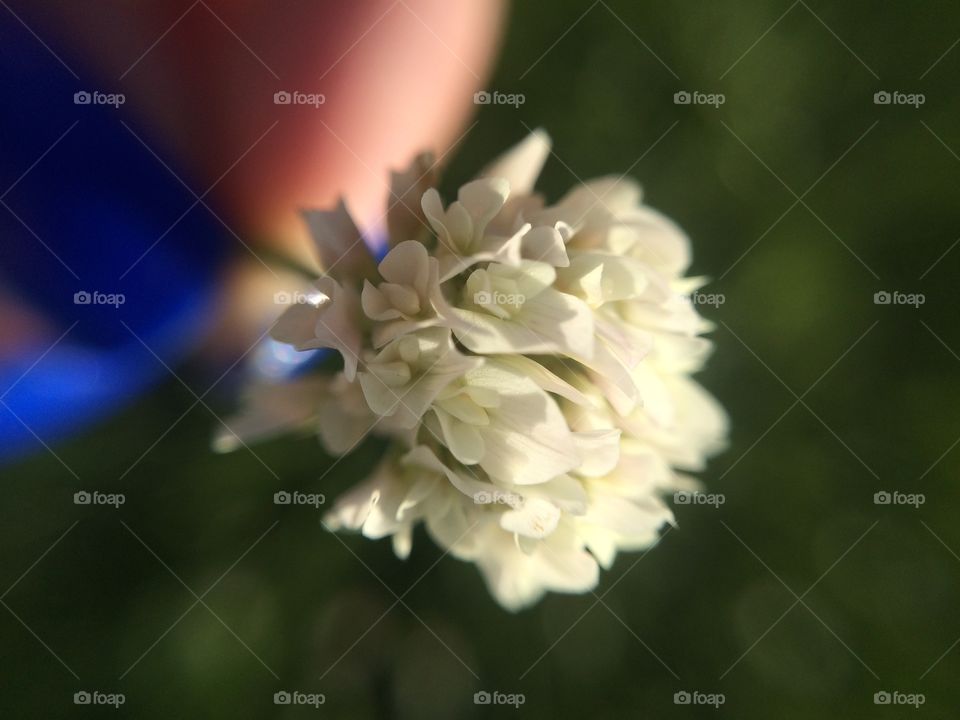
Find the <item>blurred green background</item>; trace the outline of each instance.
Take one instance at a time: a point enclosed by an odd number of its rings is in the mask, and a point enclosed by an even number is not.
[[[375,443],[333,469],[311,439],[280,440],[255,449],[272,472],[245,451],[224,457],[208,452],[215,417],[174,379],[111,421],[56,450],[80,481],[46,451],[0,471],[3,585],[2,633],[3,717],[62,717],[85,712],[69,702],[79,689],[126,693],[122,717],[349,718],[567,717],[736,718],[904,717],[912,708],[877,707],[874,692],[924,693],[919,716],[955,716],[960,668],[960,528],[956,525],[960,346],[955,289],[960,253],[960,106],[955,80],[960,70],[960,8],[954,3],[686,2],[558,1],[515,3],[492,90],[526,94],[522,107],[484,105],[444,179],[447,195],[498,152],[536,126],[548,129],[556,144],[540,185],[552,200],[580,179],[627,171],[644,184],[648,201],[678,221],[694,239],[694,273],[714,278],[705,291],[724,294],[725,304],[704,311],[715,323],[716,354],[700,379],[724,403],[732,418],[731,446],[702,476],[710,491],[725,494],[723,506],[677,507],[678,524],[651,553],[621,556],[592,596],[549,596],[533,609],[512,616],[494,604],[473,567],[445,557],[420,533],[408,562],[396,561],[388,544],[327,534],[312,509],[274,506],[273,492],[291,487],[332,497],[361,477],[377,458]],[[81,487],[126,493],[121,509],[75,507],[71,494]],[[275,707],[273,693],[283,689],[326,694],[321,709]],[[523,708],[475,706],[474,691],[524,693]],[[874,492],[925,493],[922,507],[875,505]],[[874,292],[924,293],[922,307],[876,305]],[[722,708],[674,704],[678,691],[724,694]],[[876,105],[874,92],[924,93],[923,106]],[[723,93],[722,106],[674,104],[674,92]],[[200,367],[177,368],[198,394],[217,378]],[[223,416],[235,403],[225,384],[204,401]]]

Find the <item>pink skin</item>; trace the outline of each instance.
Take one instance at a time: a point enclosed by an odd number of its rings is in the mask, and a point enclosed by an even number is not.
[[[430,148],[442,157],[461,138],[474,111],[472,94],[486,83],[498,43],[507,0],[286,0],[280,4],[264,0],[171,0],[149,3],[101,0],[95,4],[48,0],[41,12],[24,0],[10,4],[51,47],[65,49],[64,58],[82,77],[81,84],[127,95],[119,114],[199,195],[216,185],[207,198],[227,225],[249,245],[269,244],[310,263],[309,243],[297,213],[300,208],[330,206],[342,194],[362,225],[376,226],[384,214],[389,170],[403,167],[418,150]],[[323,93],[327,101],[318,107],[273,104],[277,90]],[[85,65],[70,60],[82,56]]]
[[[51,0],[37,28],[59,46],[71,46],[95,65],[106,90],[121,89],[128,97],[120,115],[131,113],[158,154],[184,169],[186,182],[200,195],[217,182],[213,195],[227,222],[247,241],[301,241],[305,238],[295,213],[299,207],[326,207],[343,193],[358,217],[372,223],[382,215],[388,170],[404,166],[417,151],[430,147],[440,156],[461,136],[474,109],[472,95],[485,84],[498,43],[506,0],[286,0],[281,5],[267,0],[183,0],[149,3],[103,0],[93,5],[67,0]],[[279,90],[324,94],[327,102],[319,107],[274,105],[273,94]]]

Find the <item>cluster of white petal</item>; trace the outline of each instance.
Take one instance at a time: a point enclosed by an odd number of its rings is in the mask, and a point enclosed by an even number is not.
[[[345,454],[370,432],[391,438],[378,470],[339,499],[325,521],[330,528],[357,531],[370,538],[390,537],[397,556],[407,557],[417,523],[450,555],[477,563],[493,596],[506,608],[519,609],[550,591],[584,593],[597,585],[599,568],[610,568],[618,551],[648,547],[673,517],[664,495],[695,483],[683,473],[698,470],[724,443],[727,422],[721,407],[689,376],[701,367],[710,343],[699,335],[710,328],[685,298],[701,281],[682,277],[690,262],[689,240],[673,222],[641,202],[640,188],[630,180],[606,178],[581,185],[550,206],[532,188],[550,149],[548,137],[537,131],[458,192],[457,199],[446,206],[433,184],[430,158],[422,155],[407,172],[393,176],[393,206],[388,214],[389,251],[377,265],[345,207],[306,214],[326,274],[316,281],[308,301],[291,307],[274,325],[273,338],[301,350],[330,347],[343,355],[342,371],[276,383],[261,382],[248,390],[246,408],[216,445],[220,448],[300,426],[316,432],[329,453]]]

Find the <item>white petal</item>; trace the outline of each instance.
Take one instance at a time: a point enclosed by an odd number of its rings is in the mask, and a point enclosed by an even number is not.
[[[356,372],[362,340],[359,327],[359,299],[353,287],[343,287],[330,276],[324,276],[314,283],[320,295],[316,305],[309,303],[299,303],[292,306],[278,319],[271,331],[271,336],[277,341],[290,344],[299,349],[334,348],[342,354],[344,362],[344,372],[348,380],[352,380]]]
[[[691,260],[690,240],[677,224],[658,211],[648,206],[639,206],[626,213],[623,218],[626,230],[636,238],[631,251],[633,256],[676,276],[682,273],[689,267]]]
[[[306,210],[301,213],[312,235],[321,265],[325,272],[332,272],[334,277],[349,279],[358,279],[370,276],[374,268],[372,255],[365,244],[342,199],[332,211]]]
[[[599,338],[595,345],[595,355],[591,360],[582,362],[591,370],[591,378],[619,415],[626,415],[633,411],[639,401],[640,397],[630,369],[610,348],[605,339]]]
[[[558,282],[560,287],[583,298],[594,308],[609,302],[632,299],[639,297],[648,284],[648,276],[642,263],[630,258],[590,252],[575,254],[570,261],[570,267],[558,272]]]
[[[338,498],[333,508],[325,517],[325,523],[333,530],[344,529],[361,530],[365,536],[373,538],[382,537],[395,531],[402,525],[395,521],[396,509],[402,499],[403,485],[392,462],[387,460],[380,464],[369,479],[359,484]]]
[[[527,298],[518,312],[509,320],[503,320],[487,314],[466,310],[456,310],[456,315],[469,326],[469,330],[455,329],[456,336],[467,348],[479,354],[562,354],[578,358],[591,358],[594,352],[594,336],[593,315],[589,307],[581,300],[570,295],[549,289],[532,298]]]
[[[408,558],[412,548],[412,525],[406,525],[393,534],[392,538],[392,542],[394,553],[399,559],[404,560]]]
[[[431,226],[437,234],[442,245],[448,247],[452,247],[452,239],[449,231],[446,226],[446,215],[440,195],[436,189],[430,188],[424,194],[421,200],[421,207]]]
[[[567,267],[570,263],[562,235],[556,228],[548,226],[539,226],[528,231],[522,238],[522,254],[525,259],[547,263],[555,267]]]
[[[485,455],[485,445],[483,437],[477,427],[460,421],[449,414],[439,409],[435,409],[438,418],[443,432],[443,439],[452,454],[462,463],[466,465],[472,465],[481,461]]]
[[[480,544],[484,549],[477,554],[476,560],[490,591],[502,606],[511,611],[516,611],[536,601],[548,590],[577,593],[585,592],[595,587],[598,581],[598,567],[595,560],[572,531],[561,523],[555,532],[538,544],[530,554],[524,553],[498,525],[483,529]]]
[[[445,549],[453,556],[463,559],[472,559],[478,552],[478,538],[476,530],[476,520],[466,512],[465,508],[469,507],[464,503],[450,503],[443,512],[429,515],[426,520],[426,528],[432,539],[441,547]]]
[[[396,518],[400,521],[414,519],[412,511],[431,497],[432,494],[438,491],[438,478],[436,475],[426,474],[415,479],[397,509]]]
[[[372,359],[367,362],[365,370],[358,374],[363,392],[372,410],[379,415],[390,417],[396,415],[396,423],[403,428],[414,428],[438,394],[451,382],[482,362],[479,358],[465,356],[454,347],[449,329],[441,328],[428,328],[414,335],[404,336],[390,342]],[[411,343],[418,348],[419,358],[409,370],[408,381],[400,374],[400,366],[410,366],[401,355],[401,348]]]
[[[376,420],[372,413],[368,416],[354,416],[343,413],[339,403],[335,399],[324,403],[320,409],[321,419],[317,426],[324,449],[335,456],[343,455],[353,450],[375,426]]]
[[[389,320],[398,319],[402,317],[401,313],[393,307],[385,296],[376,286],[372,285],[369,281],[365,280],[361,296],[362,309],[367,317],[373,320],[385,321]]]
[[[544,390],[561,396],[578,405],[590,405],[590,400],[573,386],[549,370],[538,362],[524,355],[504,355],[497,358],[497,362],[510,368],[531,379]]]
[[[528,498],[520,509],[504,511],[500,517],[500,525],[504,530],[528,537],[539,539],[545,538],[555,530],[559,521],[561,512],[558,507],[546,500],[539,498]]]
[[[599,430],[590,432],[574,433],[573,437],[579,452],[584,461],[577,470],[578,474],[588,477],[601,477],[609,473],[616,467],[620,457],[620,430]]]
[[[423,244],[417,241],[404,241],[395,246],[385,257],[378,266],[380,274],[387,282],[418,288],[425,288],[428,277],[428,253]]]
[[[480,464],[492,478],[523,485],[545,482],[578,466],[582,461],[573,444],[568,426],[555,401],[532,381],[493,361],[467,373],[467,381],[470,386],[487,387],[500,393],[502,399],[499,407],[489,410],[490,424],[479,428],[485,443],[485,452]]]
[[[616,535],[618,546],[625,549],[637,549],[650,545],[658,538],[660,529],[673,521],[673,515],[669,508],[661,501],[651,498],[636,502],[610,495],[596,494],[591,499],[587,514],[577,520],[586,525],[593,525]]]
[[[574,515],[584,515],[588,504],[588,497],[582,482],[569,475],[560,475],[545,483],[517,488],[517,492],[528,498],[541,498],[547,500],[565,512]]]
[[[550,152],[551,144],[549,136],[541,129],[537,129],[487,167],[482,173],[482,177],[501,177],[507,180],[513,194],[529,194],[533,189],[535,183]]]
[[[492,477],[520,485],[542,483],[571,470],[580,464],[580,459],[569,443],[563,441],[564,432],[552,433],[544,429],[528,435],[520,429],[507,429],[497,423],[480,431],[485,443],[485,453],[479,465]]]
[[[213,442],[213,449],[217,452],[229,452],[237,449],[245,443],[262,440],[303,426],[318,413],[319,406],[326,394],[327,379],[313,377],[299,379],[283,383],[260,383],[252,386],[246,391],[242,411],[226,421],[225,427],[218,431]]]
[[[641,188],[634,180],[620,176],[608,176],[603,178],[592,180],[576,187],[561,199],[557,206],[563,210],[570,225],[577,226],[598,218],[602,220],[614,213],[634,210],[640,203],[642,196]]]
[[[455,472],[443,464],[433,453],[430,449],[424,446],[418,446],[401,459],[404,464],[418,466],[435,472],[442,473],[453,486],[474,503],[478,503],[477,496],[483,494],[491,497],[500,489],[494,484],[477,479],[474,473],[468,468],[466,473]]]
[[[488,178],[473,181],[461,187],[458,193],[458,200],[469,214],[473,227],[473,235],[472,240],[479,240],[489,222],[502,208],[510,193],[510,183],[502,178]]]
[[[291,345],[299,350],[307,349],[316,339],[315,330],[317,318],[320,313],[320,306],[308,303],[296,303],[287,308],[275,322],[269,335],[279,342]],[[329,302],[329,298],[325,298],[324,303]]]
[[[420,204],[423,194],[437,183],[436,163],[431,153],[422,153],[416,157],[404,172],[391,172],[390,193],[388,200],[387,227],[391,246],[403,241],[416,239],[426,230],[425,221]]]

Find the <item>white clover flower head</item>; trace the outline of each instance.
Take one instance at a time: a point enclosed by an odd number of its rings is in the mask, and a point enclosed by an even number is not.
[[[387,453],[371,476],[338,499],[324,521],[331,530],[357,531],[372,539],[390,537],[397,556],[407,558],[418,523],[449,554],[476,563],[496,601],[512,611],[531,604],[548,591],[582,593],[597,586],[600,568],[610,568],[618,552],[648,548],[674,518],[664,496],[695,483],[683,473],[703,469],[707,457],[724,446],[728,420],[716,401],[689,376],[703,364],[711,344],[699,335],[711,327],[680,297],[703,283],[683,276],[690,262],[690,243],[677,225],[642,202],[640,188],[628,178],[606,178],[582,184],[551,206],[532,190],[550,150],[549,138],[537,130],[461,190],[446,207],[435,185],[432,158],[422,154],[405,172],[393,174],[387,255],[376,264],[343,203],[332,210],[305,213],[325,274],[316,281],[309,302],[291,306],[273,327],[272,338],[301,350],[330,347],[342,356],[341,371],[251,385],[244,410],[214,444],[220,450],[283,431],[308,428],[334,456],[351,451],[370,432],[389,438]]]

